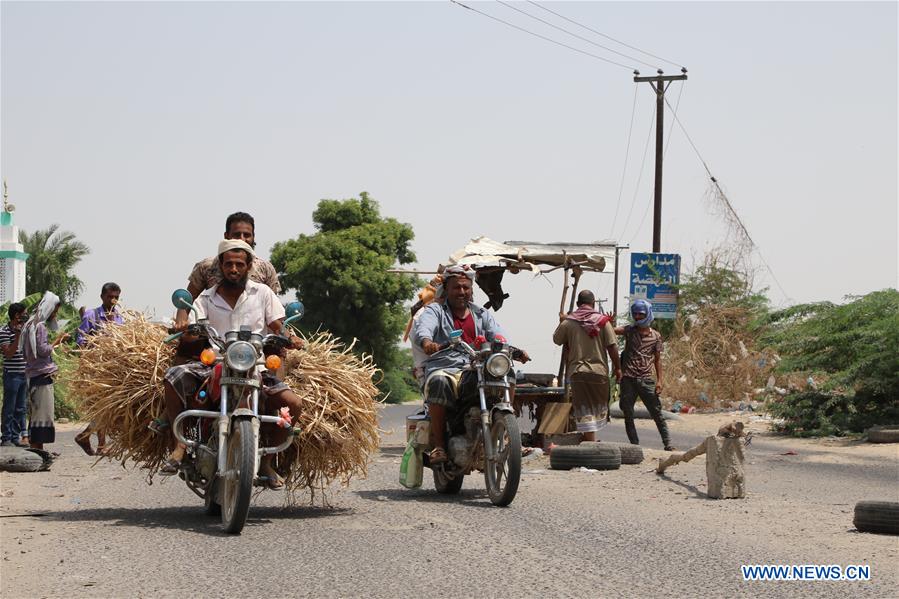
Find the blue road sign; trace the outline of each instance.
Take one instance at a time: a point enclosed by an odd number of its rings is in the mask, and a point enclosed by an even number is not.
[[[676,254],[646,253],[631,253],[631,265],[629,294],[631,303],[637,299],[645,299],[652,304],[654,317],[661,319],[675,319],[677,303],[677,290],[675,286],[679,284],[680,262],[680,255]]]

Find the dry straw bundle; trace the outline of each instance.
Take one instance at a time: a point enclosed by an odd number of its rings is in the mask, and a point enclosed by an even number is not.
[[[346,347],[328,333],[319,333],[308,339],[305,350],[288,352],[285,362],[285,380],[304,404],[297,425],[301,431],[292,447],[280,461],[279,471],[286,479],[286,486],[291,500],[295,499],[297,493],[307,489],[313,494],[336,480],[346,485],[352,476],[366,476],[369,456],[379,448],[379,434],[377,412],[379,404],[373,400],[379,393],[372,380],[379,373],[370,356],[360,357],[352,352],[352,345]]]
[[[162,344],[167,332],[161,325],[150,323],[142,314],[128,311],[124,314],[125,324],[105,326],[102,332],[88,337],[77,366],[67,380],[70,391],[80,404],[82,414],[100,429],[107,432],[107,456],[124,464],[130,459],[148,470],[150,479],[167,456],[168,448],[167,437],[159,435],[148,429],[148,423],[164,416],[163,377],[174,356],[174,346]]]
[[[328,333],[319,333],[308,339],[305,350],[289,351],[285,363],[285,380],[304,404],[296,425],[301,431],[292,447],[278,457],[278,469],[285,478],[289,501],[294,502],[305,489],[313,495],[337,480],[345,485],[353,476],[366,476],[370,454],[378,449],[377,390],[372,379],[379,373],[369,356],[359,357]],[[108,456],[125,464],[129,459],[149,470],[148,479],[152,478],[168,454],[168,436],[153,433],[146,426],[156,418],[164,418],[163,377],[173,358],[174,348],[161,343],[167,333],[162,326],[150,323],[140,314],[128,313],[124,325],[106,327],[103,333],[92,336],[83,349],[79,365],[71,375],[70,386],[80,402],[83,413],[107,434]]]

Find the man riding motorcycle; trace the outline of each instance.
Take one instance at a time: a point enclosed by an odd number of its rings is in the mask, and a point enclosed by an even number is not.
[[[247,326],[254,333],[263,333],[267,329],[276,334],[281,332],[285,311],[274,292],[267,286],[248,279],[248,274],[255,256],[251,247],[243,240],[223,240],[218,246],[218,259],[224,279],[220,283],[202,292],[194,302],[198,319],[207,319],[210,326],[220,334]],[[166,412],[169,423],[173,423],[179,414],[196,403],[197,395],[212,373],[213,368],[200,362],[193,361],[168,368],[165,377]],[[301,407],[299,398],[271,372],[265,372],[262,382],[265,411],[272,412],[286,406],[296,419]],[[177,473],[186,448],[176,443],[173,435],[174,450],[171,457],[160,470],[164,475]],[[263,456],[259,472],[268,478],[269,486],[277,488],[284,484],[272,467],[271,462],[273,455]],[[285,431],[266,423],[263,427],[277,444],[284,440]],[[293,347],[298,348],[302,346],[301,340],[291,334],[290,340]],[[190,343],[197,338],[184,334],[181,342]]]
[[[451,266],[443,272],[445,302],[428,304],[414,323],[411,338],[429,357],[423,365],[425,372],[423,391],[431,421],[431,440],[433,448],[429,456],[430,464],[436,465],[447,461],[445,434],[447,413],[456,414],[458,410],[471,402],[478,402],[478,384],[477,373],[462,370],[468,359],[460,354],[444,352],[437,356],[432,356],[448,344],[453,330],[462,330],[462,340],[474,346],[479,335],[491,342],[498,336],[504,336],[502,330],[490,312],[472,302],[472,287],[476,272],[466,266]],[[529,361],[528,353],[518,349],[513,357],[523,363]]]

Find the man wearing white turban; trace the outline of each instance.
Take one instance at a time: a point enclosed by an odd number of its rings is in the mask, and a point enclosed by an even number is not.
[[[20,339],[20,346],[26,361],[26,376],[29,382],[29,398],[31,415],[29,425],[29,439],[32,447],[42,449],[45,443],[51,443],[55,441],[53,376],[59,370],[52,357],[53,350],[68,338],[69,334],[61,334],[50,344],[48,331],[57,329],[56,317],[61,303],[60,298],[47,290],[30,319],[24,325]]]

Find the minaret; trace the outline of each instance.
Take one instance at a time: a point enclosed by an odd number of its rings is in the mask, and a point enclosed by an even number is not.
[[[7,184],[4,178],[3,185],[3,205],[0,214],[0,304],[19,301],[26,296],[26,262],[28,256],[19,240],[18,228],[14,225],[13,214],[16,207],[8,202]]]

